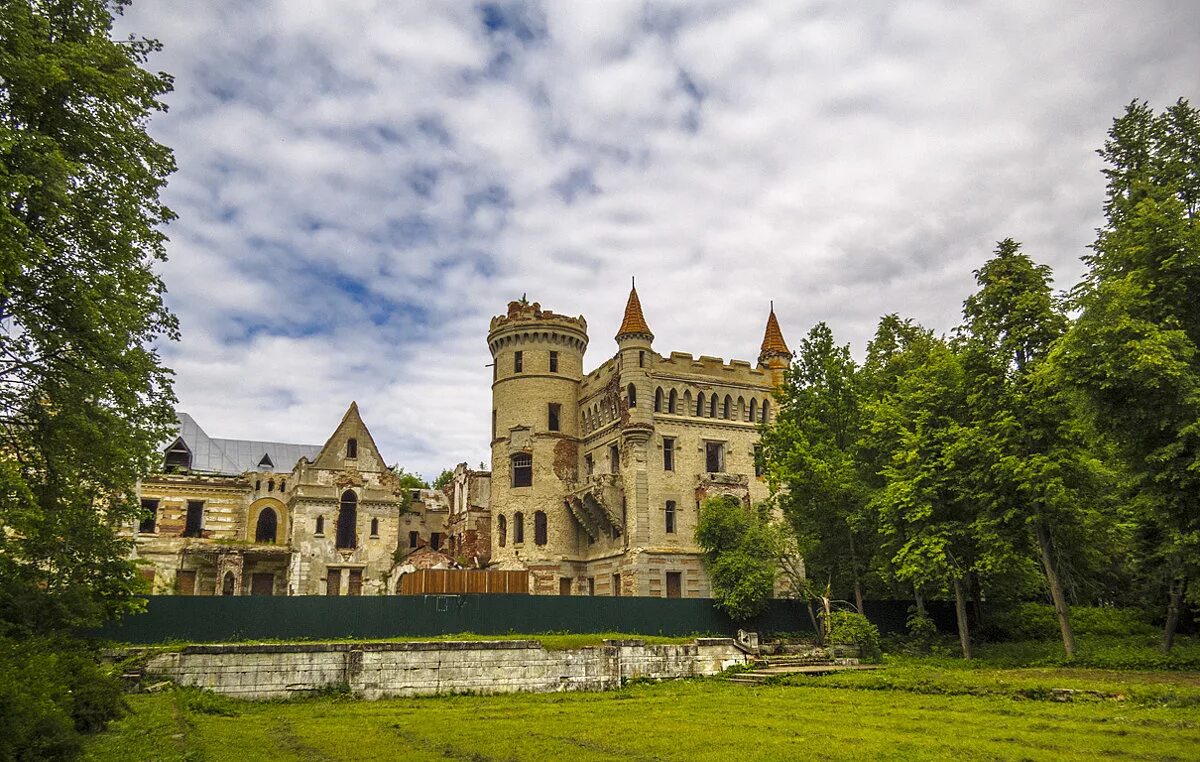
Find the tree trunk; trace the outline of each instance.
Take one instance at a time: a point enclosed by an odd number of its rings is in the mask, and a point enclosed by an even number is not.
[[[1172,648],[1179,619],[1183,598],[1186,588],[1187,582],[1186,578],[1180,578],[1173,582],[1171,589],[1162,649],[1164,653],[1168,653]]]
[[[808,614],[817,641],[817,645],[824,646],[824,635],[823,630],[820,625],[812,604],[811,600],[806,602],[805,608]]]
[[[863,593],[861,584],[856,578],[854,586],[854,590],[856,606],[858,613],[865,615]]]
[[[956,615],[961,646],[963,654],[963,658],[968,660],[972,658],[971,645],[967,615],[965,586],[962,578],[956,578],[953,583],[955,596]]]
[[[926,618],[926,612],[924,598],[919,587],[914,584],[913,588],[917,617]]]
[[[853,532],[849,532],[849,548],[851,556],[851,565],[856,608],[859,614],[864,614],[863,603],[863,595],[861,583],[859,576]]]
[[[1044,523],[1038,522],[1036,531],[1042,563],[1060,627],[1064,648],[1068,659],[1074,658],[1076,651],[1076,647],[1070,620],[1069,610],[1053,557],[1053,551],[1049,531]]]
[[[977,631],[981,631],[984,624],[984,612],[982,598],[982,587],[978,575],[974,573],[970,573],[968,577],[975,619],[974,624]]]

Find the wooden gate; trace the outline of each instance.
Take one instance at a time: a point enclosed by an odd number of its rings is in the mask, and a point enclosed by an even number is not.
[[[417,570],[403,575],[400,579],[399,594],[404,595],[473,593],[507,593],[528,594],[529,589],[528,571],[493,571],[458,569],[430,570]]]

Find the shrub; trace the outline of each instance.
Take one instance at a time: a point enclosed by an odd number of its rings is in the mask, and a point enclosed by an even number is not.
[[[1142,611],[1130,608],[1076,606],[1071,608],[1071,619],[1073,630],[1077,638],[1098,638],[1157,637],[1158,629],[1148,622]],[[1052,606],[1038,603],[1023,603],[994,613],[991,624],[991,634],[995,640],[1018,641],[1054,640],[1061,637],[1056,614]]]
[[[879,629],[863,615],[855,612],[843,611],[834,611],[828,617],[828,644],[833,645],[852,645],[860,648],[863,660],[878,661],[881,657]]]

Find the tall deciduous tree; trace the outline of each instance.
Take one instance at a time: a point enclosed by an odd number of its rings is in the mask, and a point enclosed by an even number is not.
[[[1159,116],[1144,103],[1133,102],[1115,122],[1100,153],[1108,165],[1107,221],[1086,261],[1090,269],[1073,296],[1080,315],[1057,351],[1056,364],[1064,378],[1087,393],[1097,425],[1117,442],[1137,477],[1145,536],[1153,538],[1152,559],[1165,578],[1168,602],[1163,648],[1170,649],[1188,585],[1200,572],[1200,225],[1200,113],[1182,99]]]
[[[716,604],[735,621],[745,621],[762,612],[772,596],[779,569],[780,558],[784,551],[782,536],[772,523],[766,505],[749,507],[733,496],[716,496],[702,502],[696,532],[696,542],[704,551],[704,560]]]
[[[147,117],[165,108],[160,98],[171,89],[171,78],[141,68],[158,43],[146,39],[112,40],[112,9],[125,5],[97,0],[12,0],[0,7],[0,335],[0,634],[37,632],[94,622],[127,606],[134,588],[134,569],[126,559],[129,547],[112,530],[139,514],[133,490],[139,477],[157,464],[157,446],[174,424],[170,376],[152,347],[156,339],[176,336],[176,323],[162,302],[163,286],[153,266],[165,256],[162,225],[173,217],[158,195],[174,165],[171,151],[146,135]]]

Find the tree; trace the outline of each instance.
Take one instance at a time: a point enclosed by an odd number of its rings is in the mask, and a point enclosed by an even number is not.
[[[435,489],[444,489],[452,484],[454,476],[454,471],[446,469],[448,470],[442,470],[431,486]]]
[[[1145,103],[1133,102],[1114,122],[1100,155],[1107,161],[1106,222],[1087,258],[1088,271],[1071,298],[1080,315],[1054,354],[1061,378],[1086,395],[1095,426],[1115,442],[1137,481],[1140,534],[1146,540],[1144,567],[1159,570],[1168,600],[1163,649],[1170,650],[1189,583],[1200,573],[1200,387],[1200,227],[1196,226],[1200,202],[1200,113],[1182,99],[1158,116]]]
[[[398,479],[401,487],[408,489],[429,489],[430,485],[418,474],[413,472],[408,472],[401,466],[394,466],[392,470]]]
[[[696,542],[704,550],[704,560],[716,604],[735,621],[745,621],[762,612],[772,596],[778,571],[779,559],[783,551],[780,535],[770,521],[767,506],[747,507],[735,497],[723,495],[707,499],[702,503],[696,531]]]
[[[0,8],[0,308],[0,634],[30,634],[91,624],[130,607],[136,581],[127,543],[113,529],[139,516],[134,490],[138,478],[160,464],[158,446],[175,424],[170,374],[153,348],[155,340],[176,338],[176,323],[162,302],[164,287],[153,266],[165,257],[163,225],[174,217],[158,196],[175,164],[170,150],[151,139],[144,128],[151,113],[166,109],[160,98],[171,89],[171,77],[141,68],[159,44],[147,39],[112,40],[110,4],[101,0],[69,0],[54,3],[13,0]]]

